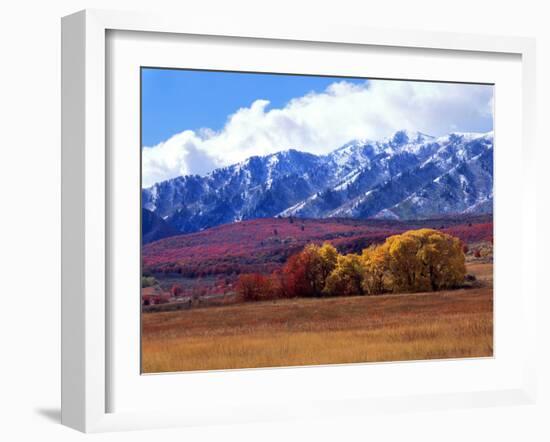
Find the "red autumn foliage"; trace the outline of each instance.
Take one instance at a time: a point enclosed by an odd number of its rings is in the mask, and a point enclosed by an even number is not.
[[[270,277],[255,273],[256,274],[250,274],[240,275],[237,284],[237,290],[242,296],[244,301],[254,301],[265,300],[271,298],[272,292]]]
[[[170,302],[170,298],[168,294],[164,293],[163,294],[147,295],[142,295],[142,304],[146,306],[151,305],[156,305],[165,304]]]
[[[382,243],[388,236],[417,228],[447,226],[443,231],[459,238],[466,243],[493,240],[493,227],[491,215],[474,219],[464,218],[403,222],[390,220],[314,219],[304,219],[299,222],[291,222],[285,218],[270,218],[239,222],[215,227],[201,232],[170,237],[145,245],[142,250],[143,270],[151,274],[176,274],[189,278],[196,278],[214,275],[226,275],[234,282],[240,274],[270,274],[282,268],[289,258],[301,250],[309,243],[331,242],[342,253],[357,253],[372,244]],[[281,283],[285,287],[294,287],[293,277],[287,275]],[[304,288],[295,287],[288,293],[293,293]],[[289,272],[282,271],[282,276]]]
[[[171,289],[170,292],[173,297],[175,297],[180,296],[183,292],[183,291],[182,287],[178,284],[174,284]]]
[[[303,252],[291,256],[283,267],[281,279],[282,283],[282,291],[285,297],[290,298],[305,296],[312,296],[312,287],[308,280],[308,268],[310,264],[310,257],[304,250]]]
[[[459,238],[466,243],[485,241],[493,241],[493,221],[489,223],[483,223],[475,224],[469,223],[472,225],[464,224],[458,225],[451,227],[442,230],[443,232]]]

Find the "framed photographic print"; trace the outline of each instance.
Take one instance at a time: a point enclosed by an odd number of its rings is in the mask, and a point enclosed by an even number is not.
[[[493,356],[493,113],[494,85],[414,81],[406,80],[174,69],[143,67],[141,71],[142,153],[142,373],[196,370]]]
[[[170,18],[87,10],[63,19],[63,423],[84,431],[240,422],[331,415],[364,415],[376,409],[386,411],[528,403],[534,398],[533,342],[535,306],[533,271],[535,206],[529,195],[532,188],[534,87],[534,43],[528,39],[339,28],[278,29],[237,22],[221,27],[202,23],[183,27]],[[507,178],[521,170],[521,183]]]

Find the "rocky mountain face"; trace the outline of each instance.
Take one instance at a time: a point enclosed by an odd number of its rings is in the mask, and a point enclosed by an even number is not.
[[[180,233],[176,229],[163,219],[152,211],[142,208],[142,216],[141,220],[142,232],[142,243],[144,244],[168,237],[176,235]]]
[[[142,207],[161,218],[169,228],[182,233],[194,232],[218,225],[242,220],[279,216],[305,218],[372,218],[417,219],[446,215],[491,213],[493,197],[493,134],[454,133],[438,138],[416,132],[398,131],[391,137],[380,141],[354,140],[327,155],[315,155],[295,150],[288,150],[261,157],[252,157],[241,163],[218,169],[205,176],[183,176],[156,184],[142,191]]]

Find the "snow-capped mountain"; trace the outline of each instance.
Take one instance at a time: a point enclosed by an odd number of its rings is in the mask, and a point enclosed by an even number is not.
[[[292,149],[261,157],[252,157],[243,162],[215,170],[205,176],[183,176],[156,184],[142,191],[143,207],[165,220],[167,224],[181,232],[187,233],[230,222],[262,217],[287,216],[310,218],[338,217],[412,219],[454,214],[492,213],[493,183],[493,134],[454,133],[438,138],[416,132],[398,131],[391,137],[380,141],[354,140],[327,155],[315,155]]]

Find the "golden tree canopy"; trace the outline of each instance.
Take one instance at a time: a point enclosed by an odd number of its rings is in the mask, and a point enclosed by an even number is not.
[[[362,287],[365,293],[370,295],[383,293],[386,289],[387,281],[389,277],[388,267],[389,257],[386,246],[372,246],[363,250],[361,258],[364,269],[364,275],[362,285]]]
[[[358,295],[363,294],[363,288],[362,284],[364,275],[364,268],[359,255],[351,254],[338,256],[336,266],[326,281],[325,293],[333,295]]]
[[[437,290],[455,287],[462,283],[466,274],[465,263],[465,258],[461,241],[457,238],[439,231],[431,229],[421,229],[408,231],[402,234],[389,237],[382,247],[386,249],[388,257],[388,268],[391,275],[393,291],[414,291]]]

